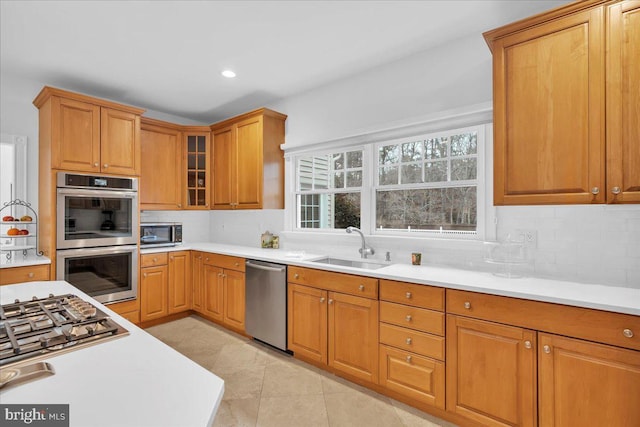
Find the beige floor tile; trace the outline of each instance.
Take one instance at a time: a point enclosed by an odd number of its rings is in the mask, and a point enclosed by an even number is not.
[[[242,343],[240,344],[228,344],[223,346],[213,367],[214,372],[218,369],[222,371],[229,371],[233,369],[240,369],[253,366],[265,366],[274,363],[278,363],[278,359],[260,350],[248,343]]]
[[[258,411],[260,404],[260,398],[251,398],[247,399],[242,399],[222,400],[213,425],[215,427],[255,427],[257,424]]]
[[[457,427],[456,425],[430,415],[417,409],[390,398],[392,405],[396,411],[396,412],[402,421],[405,427]]]
[[[322,387],[321,376],[316,373],[288,363],[278,363],[266,366],[265,371],[262,393],[263,397],[289,396],[312,395],[322,395]]]
[[[230,372],[218,371],[214,373],[224,380],[225,384],[225,389],[224,400],[236,399],[259,398],[261,395],[265,370],[265,366],[258,366],[234,370]]]
[[[327,372],[322,372],[322,385],[324,394],[339,393],[359,392],[373,396],[379,396],[379,394],[374,391],[361,386],[355,383],[349,381],[334,374]]]
[[[333,393],[324,395],[330,427],[356,426],[377,427],[403,427],[402,422],[387,398],[381,396],[377,398],[355,391],[348,393]]]
[[[328,427],[327,413],[325,408],[323,396],[320,394],[316,395],[289,396],[277,397],[261,397],[257,426],[262,427]]]

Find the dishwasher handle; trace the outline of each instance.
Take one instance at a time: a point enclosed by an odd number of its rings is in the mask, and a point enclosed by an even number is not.
[[[286,267],[282,266],[283,267],[273,267],[256,264],[249,262],[251,261],[246,261],[246,266],[252,268],[268,271],[275,272],[284,272]]]

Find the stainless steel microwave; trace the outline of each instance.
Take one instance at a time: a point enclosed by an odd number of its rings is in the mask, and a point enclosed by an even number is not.
[[[173,222],[156,222],[152,223],[141,223],[140,228],[140,242],[141,248],[171,246],[175,246],[182,243],[182,224]]]

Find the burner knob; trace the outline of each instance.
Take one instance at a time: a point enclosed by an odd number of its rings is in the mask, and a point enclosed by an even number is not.
[[[43,336],[42,335],[39,339],[41,346],[41,347],[46,348],[49,342],[49,339]]]
[[[94,335],[95,330],[94,329],[93,327],[89,326],[86,327],[87,332],[90,336]]]

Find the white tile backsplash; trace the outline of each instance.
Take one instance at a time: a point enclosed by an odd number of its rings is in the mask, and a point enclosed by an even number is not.
[[[210,229],[210,211],[206,210],[183,210],[179,211],[142,211],[140,217],[140,222],[180,222],[183,226],[183,242],[186,243],[209,241]]]

